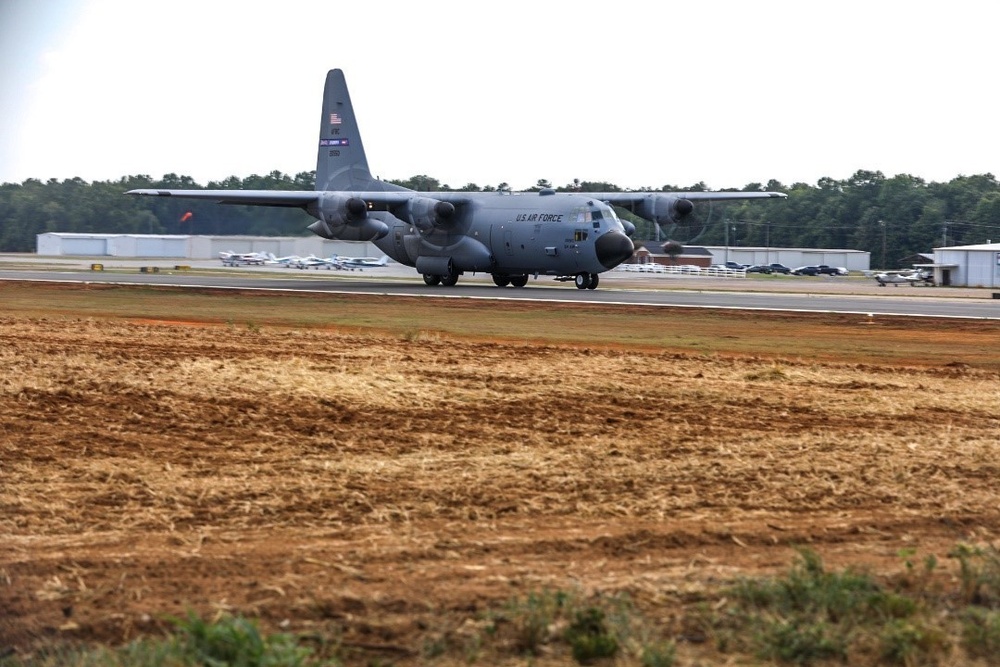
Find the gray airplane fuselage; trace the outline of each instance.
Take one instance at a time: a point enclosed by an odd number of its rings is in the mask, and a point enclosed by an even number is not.
[[[501,275],[573,275],[581,272],[598,273],[609,270],[631,256],[634,248],[615,212],[607,204],[584,195],[560,193],[544,190],[540,193],[472,193],[459,198],[454,216],[447,227],[426,226],[421,228],[388,212],[370,211],[369,216],[385,222],[390,233],[374,242],[380,250],[404,265],[417,267],[421,273],[445,274],[449,260],[454,270],[471,272],[484,271]],[[439,200],[448,201],[450,193],[422,193]]]

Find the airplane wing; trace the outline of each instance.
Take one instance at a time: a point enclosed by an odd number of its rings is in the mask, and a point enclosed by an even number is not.
[[[694,210],[693,201],[715,201],[786,198],[784,193],[770,191],[740,192],[718,192],[702,191],[680,192],[636,191],[634,192],[610,192],[579,193],[580,196],[591,197],[628,210],[640,217],[658,224],[677,223]]]
[[[171,197],[206,200],[222,204],[287,207],[305,207],[317,201],[322,192],[310,191],[226,190],[182,190],[160,189],[135,189],[125,194],[139,196]],[[629,208],[652,198],[685,199],[691,201],[714,201],[785,198],[787,194],[776,192],[711,192],[703,191],[681,192],[638,191],[634,192],[588,192],[579,194]],[[366,191],[362,192],[342,191],[337,194],[361,198],[376,205],[393,206],[402,204],[421,194],[408,191]],[[434,192],[425,194],[435,199],[461,204],[466,202],[468,193],[446,192]]]
[[[692,201],[715,201],[783,198],[788,196],[784,193],[767,191],[745,192],[720,192],[704,191],[676,192],[638,191],[631,192],[594,193],[580,192],[580,196],[590,196],[612,204],[627,207],[654,196],[661,196],[679,199],[686,199]]]
[[[411,191],[338,191],[329,193],[316,191],[222,190],[181,190],[159,189],[134,189],[125,194],[139,196],[171,197],[206,200],[222,204],[287,207],[298,207],[303,208],[318,201],[321,195],[333,194],[345,197],[359,198],[377,206],[393,207],[405,203],[422,194]],[[446,200],[456,204],[464,203],[469,199],[466,192],[435,192],[425,194],[437,200]]]
[[[315,201],[319,193],[312,191],[278,191],[256,190],[180,190],[158,189],[135,189],[125,194],[140,196],[171,197],[208,200],[216,203],[265,206],[294,207],[303,207]]]

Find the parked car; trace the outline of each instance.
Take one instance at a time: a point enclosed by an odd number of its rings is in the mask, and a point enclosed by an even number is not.
[[[753,265],[746,268],[746,273],[759,273],[768,274],[772,273],[770,266],[766,265]]]
[[[771,273],[781,273],[787,275],[791,273],[792,269],[780,263],[772,263],[767,265]]]
[[[731,270],[735,270],[740,271],[745,270],[749,266],[733,261],[727,261],[724,266]]]
[[[791,271],[792,275],[799,275],[814,276],[819,275],[819,270],[818,266],[811,266],[801,266],[796,268]]]
[[[819,265],[815,267],[817,269],[817,273],[823,275],[848,275],[848,270],[843,267],[837,267],[826,265]]]

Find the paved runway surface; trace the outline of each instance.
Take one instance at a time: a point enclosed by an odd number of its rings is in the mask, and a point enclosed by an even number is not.
[[[463,276],[456,287],[427,287],[412,268],[398,266],[354,272],[306,271],[266,267],[219,268],[218,262],[179,260],[116,260],[104,263],[106,271],[89,271],[90,260],[12,256],[1,256],[0,261],[0,280],[32,280],[209,287],[214,288],[284,290],[449,298],[533,300],[558,302],[814,312],[828,312],[987,319],[1000,319],[1000,301],[988,290],[918,287],[880,288],[866,280],[855,278],[828,279],[803,278],[778,282],[744,279],[666,277],[616,272],[601,275],[601,286],[595,290],[578,290],[570,283],[557,283],[550,277],[533,278],[525,288],[496,288],[487,274]],[[187,262],[191,270],[174,270],[173,261]],[[149,265],[159,272],[141,273],[139,267]]]

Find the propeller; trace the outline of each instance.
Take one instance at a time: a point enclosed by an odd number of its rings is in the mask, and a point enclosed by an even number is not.
[[[693,201],[694,206],[693,211],[684,217],[680,223],[672,223],[665,225],[660,225],[658,230],[659,236],[657,240],[663,241],[670,239],[678,242],[683,245],[696,244],[710,227],[714,218],[714,201]]]

